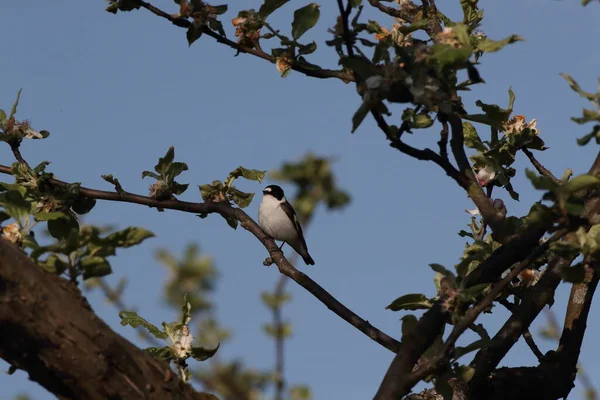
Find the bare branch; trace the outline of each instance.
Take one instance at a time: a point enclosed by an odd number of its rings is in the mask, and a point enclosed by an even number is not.
[[[342,20],[344,42],[345,42],[347,50],[348,57],[354,57],[353,45],[353,41],[351,35],[349,27],[349,16],[352,10],[351,5],[349,0],[346,9],[343,4],[343,0],[337,0],[338,6],[340,12],[340,16]]]
[[[539,362],[541,362],[544,356],[544,355],[539,348],[535,342],[531,333],[529,329],[526,329],[524,333],[523,332],[523,337],[527,345],[528,345]],[[498,302],[510,311],[512,312],[514,305],[505,299],[500,299]]]
[[[537,160],[533,154],[530,150],[524,147],[520,149],[523,151],[523,152],[529,159],[532,164],[540,174],[549,178],[553,181],[558,184],[559,184],[563,183],[557,178]]]
[[[283,253],[272,239],[264,233],[260,226],[241,209],[233,207],[226,203],[194,203],[177,200],[159,200],[149,197],[134,194],[126,192],[122,193],[110,192],[80,187],[79,192],[81,196],[96,199],[145,205],[150,207],[175,210],[198,214],[208,214],[215,213],[238,220],[242,226],[256,237],[262,243],[269,253],[270,257],[277,266],[280,272],[293,280],[313,295],[336,314],[376,342],[390,350],[396,352],[399,347],[399,342],[373,326],[367,321],[360,317],[336,299],[323,288],[304,273],[296,269],[286,258]],[[47,183],[58,186],[64,186],[68,183],[55,179],[49,179]],[[12,174],[9,167],[0,164],[0,173]]]

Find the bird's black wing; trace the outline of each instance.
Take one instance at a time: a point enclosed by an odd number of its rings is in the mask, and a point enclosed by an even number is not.
[[[285,201],[286,202],[281,203],[281,207],[290,220],[292,221],[300,238],[303,247],[307,251],[307,247],[301,226],[297,218],[296,212],[293,207],[289,202]]]

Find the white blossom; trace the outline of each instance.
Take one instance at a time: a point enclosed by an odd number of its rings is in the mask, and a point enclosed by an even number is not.
[[[482,215],[481,214],[478,208],[474,208],[476,209],[468,210],[470,209],[465,209],[465,211],[473,217],[480,215]]]
[[[510,135],[522,133],[521,132],[526,129],[530,129],[535,135],[539,135],[539,131],[537,128],[537,119],[532,119],[529,123],[525,122],[525,116],[520,115],[516,115],[510,120],[504,123],[502,129],[505,135]]]
[[[190,332],[189,326],[185,325],[181,328],[181,331],[176,334],[173,338],[174,346],[174,350],[178,357],[182,358],[186,358],[191,352],[193,337]]]
[[[495,170],[489,165],[484,168],[480,169],[476,174],[476,177],[478,181],[481,186],[486,186],[489,182],[493,181],[496,176]]]

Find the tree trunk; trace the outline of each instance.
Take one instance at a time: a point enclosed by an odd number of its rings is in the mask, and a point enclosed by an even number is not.
[[[37,382],[60,399],[84,399],[88,400],[125,399],[186,399],[217,400],[214,396],[195,392],[191,386],[183,383],[165,362],[159,362],[110,329],[108,325],[97,317],[77,287],[70,282],[44,271],[32,262],[20,249],[6,240],[0,239],[0,357],[15,367],[27,371],[31,380]]]

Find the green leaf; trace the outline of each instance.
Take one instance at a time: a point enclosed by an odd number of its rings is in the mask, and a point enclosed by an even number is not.
[[[170,346],[160,347],[162,348],[154,347],[150,347],[143,350],[145,352],[149,353],[154,359],[159,360],[163,360],[168,361],[173,360],[178,358],[173,352]]]
[[[228,8],[228,5],[219,5],[217,6],[213,6],[216,15],[221,15],[227,12]]]
[[[155,167],[155,171],[160,174],[162,175],[166,174],[169,168],[173,162],[175,153],[174,152],[174,148],[172,145],[168,150],[164,157],[159,158],[158,164]]]
[[[63,273],[64,271],[68,269],[69,265],[65,262],[59,257],[57,255],[51,254],[43,261],[38,261],[37,264],[43,269],[48,272],[53,273],[59,275]]]
[[[492,126],[498,129],[502,129],[502,124],[508,120],[512,112],[515,99],[515,95],[511,88],[509,88],[509,101],[508,108],[504,109],[496,105],[492,105],[486,104],[479,100],[475,104],[482,109],[485,114],[480,114],[466,115],[465,118],[471,121],[482,123]]]
[[[423,294],[408,294],[400,297],[395,300],[385,308],[393,311],[406,310],[429,309],[432,305],[431,301]]]
[[[294,13],[294,18],[292,24],[292,37],[297,40],[307,31],[316,25],[319,19],[320,15],[319,5],[315,3],[310,4],[297,10]]]
[[[579,94],[582,97],[587,99],[588,100],[592,101],[595,99],[596,95],[592,93],[582,90],[579,84],[569,75],[565,73],[561,73],[560,75],[568,82],[572,90]]]
[[[184,304],[182,307],[182,313],[181,322],[183,325],[187,325],[190,322],[191,318],[191,304],[188,300],[187,297],[187,293],[185,293],[184,296]]]
[[[466,301],[471,301],[478,297],[489,285],[488,283],[481,283],[483,284],[479,284],[460,290],[459,294],[461,298],[462,299]]]
[[[0,110],[0,126],[1,126],[5,123],[7,116],[5,111],[1,109]]]
[[[424,114],[417,114],[415,115],[411,124],[411,128],[420,129],[424,129],[432,126],[434,122],[432,118],[427,114],[426,113]]]
[[[228,216],[223,216],[229,226],[235,230],[236,229],[237,229],[238,224],[238,220],[232,217]]]
[[[520,41],[525,39],[518,35],[512,35],[502,40],[496,41],[487,38],[487,37],[480,40],[477,44],[476,49],[483,52],[495,52],[500,50],[507,45]]]
[[[600,186],[600,179],[594,175],[584,174],[571,179],[567,184],[562,185],[560,189],[561,193],[572,194],[584,190],[596,188]]]
[[[481,152],[485,152],[488,150],[481,140],[474,126],[470,123],[466,121],[462,123],[463,128],[464,142],[465,146],[475,149]]]
[[[289,1],[290,0],[265,0],[263,4],[261,6],[258,13],[263,19],[264,20],[265,19],[271,14],[279,8]]]
[[[12,107],[9,115],[9,119],[13,117],[16,114],[18,105],[19,103],[20,97],[22,90],[22,88],[18,90],[17,97]]]
[[[202,36],[203,30],[203,26],[196,23],[192,23],[194,24],[190,25],[186,33],[186,37],[188,42],[189,47],[190,46],[198,39]]]
[[[139,316],[136,312],[128,311],[122,311],[118,313],[121,320],[121,325],[124,326],[129,325],[135,328],[141,326],[148,330],[148,332],[158,339],[167,339],[168,335],[157,327],[147,321],[143,318]]]
[[[153,172],[149,171],[143,171],[142,174],[142,179],[146,177],[151,177],[158,180],[161,180],[161,176]]]
[[[469,59],[472,53],[472,49],[469,47],[461,47],[457,48],[453,46],[443,43],[437,43],[432,46],[432,53],[431,57],[439,63],[441,67],[450,66],[461,66],[465,64]]]
[[[469,383],[472,379],[475,373],[475,369],[472,367],[465,365],[461,365],[457,370],[458,373],[461,378],[465,383]]]
[[[79,231],[79,224],[77,220],[72,216],[66,216],[62,218],[48,220],[47,226],[50,233],[53,237],[60,240],[62,239],[66,239],[73,233],[77,234]]]
[[[372,76],[380,73],[380,71],[374,64],[363,58],[355,57],[349,57],[345,56],[340,58],[339,64],[346,68],[351,70],[357,74],[363,81]]]
[[[188,171],[188,167],[186,163],[180,162],[173,162],[173,163],[169,165],[165,173],[165,176],[169,182],[179,175],[184,171]]]
[[[220,346],[220,344],[219,344],[213,349],[209,349],[201,347],[192,347],[192,356],[195,360],[200,361],[204,361],[214,356],[218,350]]]
[[[595,125],[592,132],[578,139],[577,140],[578,145],[582,146],[587,144],[589,143],[591,139],[595,139],[597,144],[600,144],[600,125]]]
[[[225,37],[226,35],[222,22],[217,20],[212,20],[208,22],[208,27],[213,30],[218,32],[220,35]]]
[[[92,256],[94,257],[86,257],[80,260],[80,264],[83,271],[83,280],[96,277],[101,277],[111,274],[112,270],[110,265],[106,259],[102,257]]]
[[[137,227],[129,227],[125,229],[111,234],[104,238],[103,242],[107,243],[115,247],[129,248],[130,247],[139,244],[144,241],[144,240],[155,236],[153,233],[145,229]]]
[[[592,122],[596,121],[600,122],[600,111],[593,110],[587,109],[583,109],[582,116],[583,117],[572,117],[571,120],[578,124],[585,124],[589,122]]]
[[[440,264],[433,263],[428,265],[436,272],[441,274],[446,277],[450,278],[454,280],[456,278],[454,273],[446,268]]]
[[[247,193],[243,192],[232,186],[228,192],[234,202],[241,208],[245,208],[250,205],[252,201],[255,194],[253,193]]]
[[[397,30],[400,32],[404,35],[411,33],[420,29],[425,29],[428,25],[429,20],[427,18],[423,18],[416,21],[409,25],[403,25]]]
[[[261,299],[266,306],[271,310],[275,310],[279,308],[291,300],[291,296],[287,293],[279,294],[263,291],[261,294]]]
[[[480,339],[475,341],[469,345],[464,347],[456,346],[454,349],[454,360],[458,360],[461,357],[473,351],[478,350],[490,345],[491,341],[490,339]]]
[[[84,197],[80,197],[74,202],[72,206],[72,210],[76,213],[80,215],[86,214],[90,212],[96,204],[96,200],[92,198]]]
[[[234,180],[240,177],[244,177],[245,179],[262,182],[267,171],[263,171],[254,169],[247,169],[241,166],[231,172],[228,177],[225,181],[225,186],[231,186]]]
[[[67,218],[66,214],[62,212],[58,211],[54,212],[40,212],[35,215],[35,220],[38,221],[46,221],[55,220],[61,218]]]
[[[317,47],[316,41],[315,43],[314,41],[309,44],[301,47],[298,50],[298,54],[301,55],[306,55],[311,54],[316,51]]]
[[[373,105],[371,102],[363,102],[359,108],[355,113],[352,118],[352,128],[351,132],[354,133],[372,109]]]
[[[525,172],[527,177],[532,183],[535,189],[540,190],[554,190],[559,187],[556,183],[549,178],[542,176],[537,175],[535,172],[527,168]]]

